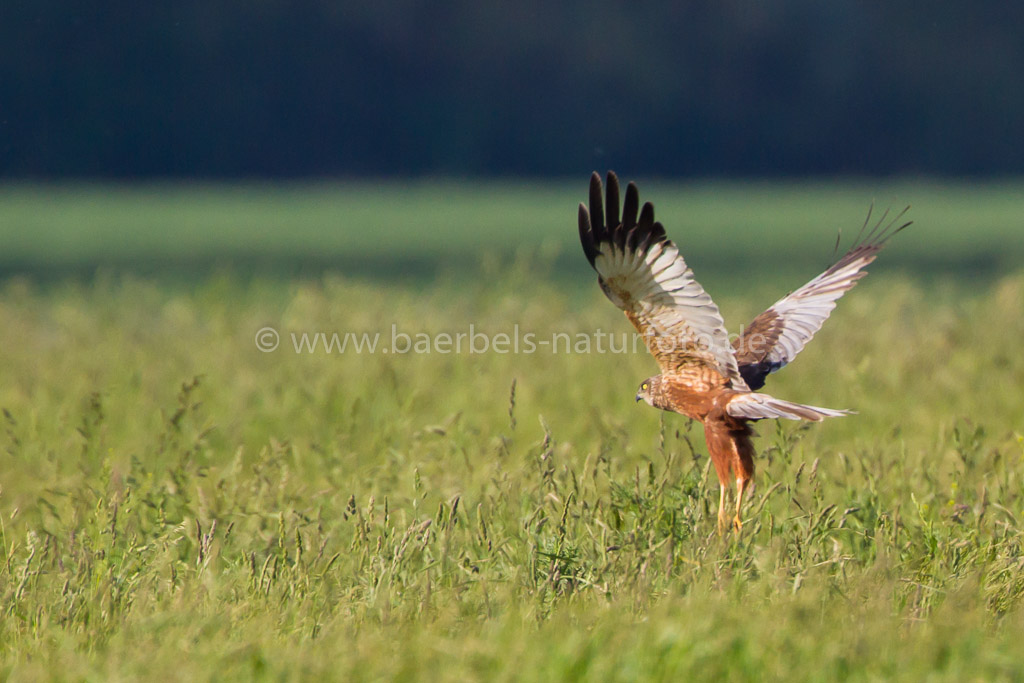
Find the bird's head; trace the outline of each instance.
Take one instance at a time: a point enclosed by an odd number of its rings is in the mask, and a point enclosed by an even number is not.
[[[643,400],[650,406],[655,406],[654,399],[655,393],[660,383],[660,376],[654,376],[643,381],[640,385],[635,397],[636,402]]]

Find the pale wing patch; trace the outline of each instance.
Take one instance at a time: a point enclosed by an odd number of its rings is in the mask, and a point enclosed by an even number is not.
[[[618,307],[631,314],[650,349],[664,372],[670,372],[682,365],[694,362],[711,364],[737,388],[744,388],[720,313],[711,298],[696,281],[671,241],[663,240],[643,251],[622,249],[612,242],[598,242],[599,253],[594,260],[594,266],[600,277],[606,294]]]
[[[779,300],[753,321],[736,344],[736,354],[744,377],[753,389],[763,386],[765,376],[780,369],[793,360],[819,330],[836,306],[836,302],[866,274],[864,268],[873,262],[889,238],[911,223],[907,222],[893,229],[906,209],[884,226],[888,213],[860,240],[832,266],[802,287]]]
[[[767,360],[777,369],[783,367],[797,355],[820,329],[836,306],[836,301],[867,273],[862,269],[876,259],[876,251],[853,260],[840,269],[827,271],[804,286],[775,303],[771,308],[781,318],[782,330],[776,345],[767,353]]]
[[[741,393],[734,396],[727,405],[726,412],[733,417],[751,419],[784,419],[820,421],[828,417],[840,417],[852,414],[851,411],[825,408],[794,403],[782,400],[763,393]]]

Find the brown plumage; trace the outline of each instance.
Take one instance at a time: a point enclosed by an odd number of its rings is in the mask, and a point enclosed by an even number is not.
[[[830,268],[759,315],[731,346],[718,308],[697,281],[660,223],[654,221],[654,208],[649,202],[640,207],[638,189],[629,183],[619,219],[619,179],[609,171],[606,194],[597,172],[591,178],[589,204],[579,206],[579,231],[584,253],[598,274],[599,287],[639,331],[662,372],[642,382],[635,400],[703,422],[708,450],[720,481],[719,529],[728,524],[724,499],[731,477],[737,481],[736,511],[732,522],[737,531],[742,525],[740,514],[744,493],[754,474],[751,421],[768,418],[817,420],[845,415],[849,412],[792,403],[753,391],[761,388],[767,375],[788,364],[820,328],[840,296],[856,284],[888,238],[910,223],[892,229],[902,214],[884,225],[886,216],[865,236],[863,227],[856,244]]]

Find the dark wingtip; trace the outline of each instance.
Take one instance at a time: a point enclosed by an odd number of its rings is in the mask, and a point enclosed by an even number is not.
[[[634,252],[638,251],[638,245],[644,235],[636,228],[634,228],[627,230],[623,227],[619,231],[624,250],[630,252]]]
[[[912,207],[908,204],[895,216],[880,238],[882,243],[886,242],[889,239],[906,228],[913,224],[913,221],[908,221],[904,222],[894,229],[893,226],[897,224]]]
[[[639,194],[637,186],[634,182],[630,182],[627,187],[623,209],[622,220],[624,227],[628,229],[634,227],[637,223],[637,217],[639,209]]]
[[[852,244],[840,258],[835,258],[842,240],[842,230],[838,233],[833,255],[833,267],[846,262],[851,259],[870,255],[871,259],[881,250],[892,237],[913,223],[913,221],[899,222],[910,209],[909,205],[892,217],[890,209],[886,209],[875,223],[871,226],[871,220],[875,207],[874,200],[870,205],[864,222]]]
[[[651,234],[651,244],[659,242],[667,238],[667,235],[663,225],[659,222],[655,221]]]
[[[890,238],[913,223],[913,221],[900,222],[900,221],[911,208],[909,204],[889,219],[890,213],[888,208],[863,240],[862,244],[866,246],[870,245],[880,247],[884,245]],[[865,226],[870,219],[871,213],[869,209],[868,219],[865,220]]]
[[[596,257],[599,253],[594,237],[591,224],[589,212],[584,204],[580,202],[578,216],[580,240],[585,254],[592,267],[595,263]]]
[[[664,227],[655,221],[653,204],[649,202],[640,207],[639,192],[635,182],[628,183],[620,221],[620,183],[616,174],[609,170],[606,176],[606,187],[597,171],[591,174],[589,193],[589,208],[582,203],[579,208],[579,232],[584,251],[591,265],[595,265],[595,259],[601,253],[599,248],[602,243],[609,242],[622,249],[646,251],[653,245],[666,239]]]
[[[836,262],[839,251],[840,246],[842,239],[842,229],[841,226],[837,232],[836,241],[834,247],[832,258],[832,263]]]
[[[653,230],[654,218],[654,206],[649,202],[645,202],[641,210],[638,223],[644,230]]]
[[[608,171],[607,176],[606,201],[605,205],[606,225],[609,230],[615,230],[619,223],[619,202],[620,192],[619,181],[616,174],[612,171]]]
[[[597,242],[602,241],[605,231],[604,227],[605,225],[603,209],[603,189],[600,175],[595,171],[591,177],[589,195],[590,215],[592,228]]]

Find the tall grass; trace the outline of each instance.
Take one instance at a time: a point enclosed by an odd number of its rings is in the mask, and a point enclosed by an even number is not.
[[[0,292],[2,447],[0,454],[0,670],[5,678],[150,679],[540,680],[741,679],[1015,678],[1021,667],[1024,499],[1020,338],[1024,333],[1024,277],[1010,275],[974,291],[877,273],[852,292],[808,349],[767,387],[778,397],[858,410],[858,415],[817,425],[761,423],[757,480],[740,537],[716,534],[717,486],[699,428],[632,402],[636,385],[654,369],[646,354],[296,353],[290,332],[414,332],[508,332],[514,324],[537,334],[628,331],[628,324],[594,287],[570,291],[523,268],[488,265],[469,291],[458,282],[406,287],[328,276],[288,281],[213,277],[189,287],[164,287],[152,280],[105,275],[86,285],[9,280]],[[757,310],[748,299],[721,300],[733,326]],[[275,352],[259,352],[253,336],[268,324],[282,335]]]

